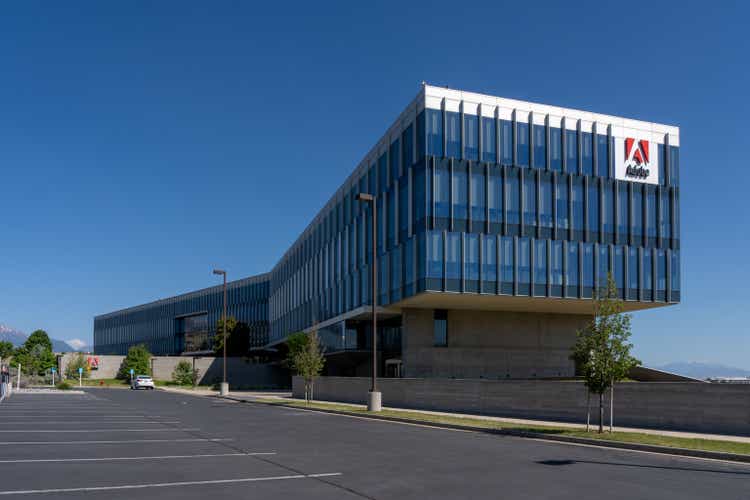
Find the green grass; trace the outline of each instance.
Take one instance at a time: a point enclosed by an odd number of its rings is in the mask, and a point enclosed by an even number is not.
[[[470,428],[492,429],[519,432],[530,432],[542,434],[585,438],[594,440],[622,442],[706,451],[750,455],[750,443],[666,436],[662,435],[617,431],[610,433],[587,432],[583,429],[536,425],[516,424],[478,418],[457,417],[417,412],[410,412],[384,409],[376,415],[403,419],[416,422],[446,424]],[[294,407],[341,411],[354,414],[369,415],[364,407],[342,404],[314,402],[308,404],[298,401],[283,401],[275,399],[258,399],[259,402]]]

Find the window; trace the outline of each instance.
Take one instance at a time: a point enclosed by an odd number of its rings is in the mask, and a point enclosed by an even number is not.
[[[643,234],[643,195],[642,193],[643,185],[637,183],[633,183],[632,188],[632,214],[633,218],[632,225],[632,231],[636,244],[641,245]]]
[[[558,177],[556,185],[556,203],[557,209],[556,213],[557,223],[557,228],[561,230],[565,230],[569,229],[568,190],[568,176],[562,175]]]
[[[566,296],[573,297],[578,296],[579,274],[579,248],[578,243],[570,242],[567,245],[567,254],[565,274],[566,284]]]
[[[494,118],[488,118],[484,117],[481,119],[482,129],[482,161],[491,163],[495,163],[497,160],[496,129],[496,122]]]
[[[453,169],[453,215],[454,219],[460,219],[464,220],[468,218],[468,180],[467,165],[456,162]]]
[[[661,185],[666,185],[666,163],[665,146],[662,144],[657,144],[657,155],[659,183]]]
[[[443,233],[439,231],[429,231],[427,234],[427,278],[437,279],[436,285],[428,288],[438,290],[442,288],[443,270],[444,257],[443,252]]]
[[[566,164],[565,171],[571,173],[578,173],[578,142],[576,130],[565,130]]]
[[[599,217],[600,212],[599,208],[599,186],[596,178],[589,179],[588,194],[588,209],[587,213],[588,219],[588,228],[590,237],[590,241],[598,241],[599,227],[600,222]]]
[[[657,249],[656,252],[657,286],[657,300],[662,301],[666,301],[666,271],[667,267],[666,256],[666,251],[661,249]]]
[[[387,192],[386,215],[387,213],[386,226],[386,249],[389,250],[393,248],[397,239],[398,228],[396,222],[396,192],[395,187],[392,186]]]
[[[582,132],[582,136],[581,141],[582,145],[581,149],[582,171],[583,175],[593,175],[593,138],[591,133],[587,132]]]
[[[572,227],[574,231],[574,237],[573,239],[578,241],[583,240],[584,230],[584,193],[583,178],[576,176],[572,178],[572,206],[573,210],[572,215]]]
[[[401,289],[402,283],[401,278],[402,268],[401,257],[404,246],[398,246],[390,253],[390,265],[391,275],[390,279],[391,291],[391,301],[396,301],[401,299]]]
[[[404,239],[406,239],[408,232],[408,216],[409,212],[408,199],[408,176],[404,175],[399,179],[398,188],[398,208],[399,230],[399,242]]]
[[[389,160],[389,171],[390,175],[389,179],[392,184],[400,175],[400,159],[401,161],[400,144],[399,139],[397,139],[390,145]]]
[[[515,261],[514,254],[514,237],[504,236],[501,239],[501,270],[502,292],[506,294],[510,294],[513,292],[514,270],[514,265]]]
[[[618,241],[623,242],[628,241],[629,229],[629,196],[627,183],[618,183],[617,192],[618,196],[617,207],[617,225]]]
[[[583,296],[586,298],[591,298],[593,293],[595,269],[594,256],[594,243],[583,243],[583,267],[582,271],[583,279]]]
[[[540,190],[539,208],[540,227],[550,229],[553,227],[553,212],[552,179],[550,173],[540,173]]]
[[[660,201],[661,216],[660,219],[661,237],[665,240],[664,244],[668,246],[671,235],[671,226],[669,193],[664,188],[661,192]]]
[[[605,178],[609,178],[609,139],[607,135],[597,134],[597,175]]]
[[[424,220],[426,216],[426,195],[427,191],[426,182],[426,170],[424,166],[420,165],[413,168],[413,207],[412,212],[413,216],[414,232],[424,228],[425,226]]]
[[[624,268],[624,261],[625,255],[623,246],[618,245],[614,247],[614,277],[619,297],[624,298],[625,281]]]
[[[512,165],[513,161],[512,152],[513,143],[512,132],[512,122],[505,120],[500,120],[500,162],[504,165]]]
[[[614,184],[610,181],[605,181],[603,184],[603,212],[602,214],[604,230],[604,236],[603,241],[606,243],[614,242],[615,226],[614,218],[615,208]]]
[[[532,227],[536,226],[536,175],[532,172],[526,172],[523,184],[523,220],[524,226],[528,226]]]
[[[550,153],[550,169],[558,172],[562,170],[562,136],[561,129],[550,127],[550,143],[549,147]]]
[[[643,251],[642,267],[643,281],[643,300],[653,300],[653,263],[652,250],[649,248],[644,248]]]
[[[540,239],[534,241],[534,295],[541,296],[546,295],[547,273],[547,240]]]
[[[413,165],[414,161],[413,146],[414,145],[413,138],[413,125],[410,124],[403,132],[401,138],[401,164],[404,172]]]
[[[508,170],[508,175],[506,179],[507,193],[506,198],[508,205],[506,215],[508,224],[516,227],[509,227],[509,231],[512,233],[517,233],[520,222],[520,191],[519,170]]]
[[[466,286],[466,291],[478,292],[479,268],[479,234],[465,234],[465,239],[464,243],[465,247],[464,270],[464,275]]]
[[[497,239],[495,235],[482,235],[482,281],[486,284],[496,283],[497,279]],[[486,286],[483,291],[488,291]]]
[[[434,310],[434,345],[440,347],[444,347],[448,345],[447,316],[447,311],[443,310]]]
[[[464,155],[465,159],[476,161],[479,160],[479,155],[478,144],[479,138],[478,121],[478,117],[474,115],[464,114],[464,138],[465,142]]]
[[[453,158],[461,158],[461,140],[460,117],[459,113],[447,111],[445,112],[446,122],[446,156]]]
[[[380,193],[386,190],[388,185],[388,165],[387,156],[384,152],[379,158],[377,163],[378,167],[378,182],[379,190],[376,192]]]
[[[461,267],[461,233],[453,232],[446,233],[446,288],[450,291],[460,291]]]
[[[546,169],[546,153],[547,149],[546,142],[546,127],[543,125],[535,125],[533,127],[534,152],[533,163],[534,168],[542,169]]]
[[[427,154],[432,156],[443,157],[443,129],[442,114],[440,110],[426,109],[426,122],[427,128],[426,132],[427,140]]]
[[[529,291],[531,274],[530,256],[531,248],[531,242],[529,238],[519,238],[518,274],[519,294],[528,295]]]
[[[597,282],[597,287],[601,289],[606,289],[607,285],[608,275],[610,271],[610,253],[608,245],[600,245],[598,251],[598,259]]]
[[[490,229],[491,233],[496,233],[500,232],[503,213],[503,194],[502,173],[499,167],[494,166],[490,166],[489,171],[489,188],[488,193],[489,215],[491,224]]]
[[[529,123],[516,122],[517,132],[516,138],[517,144],[517,165],[524,167],[528,167],[529,165],[530,150],[529,137]]]
[[[486,212],[485,189],[486,185],[485,178],[485,166],[481,165],[473,165],[471,169],[470,195],[471,205],[471,217],[472,221],[480,222],[484,222],[486,218]]]
[[[446,220],[450,219],[450,170],[447,161],[436,162],[435,175],[435,214],[438,219],[442,218]]]
[[[551,241],[551,253],[550,268],[551,276],[552,296],[558,297],[562,296],[563,274],[563,241]]]
[[[638,253],[638,249],[633,247],[629,247],[627,256],[628,260],[628,299],[633,300],[637,300],[637,292],[639,288],[639,276]]]
[[[671,272],[670,277],[671,301],[680,301],[680,250],[672,250],[670,258]]]
[[[425,111],[423,110],[417,115],[416,124],[416,145],[417,159],[422,159],[427,152],[426,145],[426,141],[427,139],[426,134]]]

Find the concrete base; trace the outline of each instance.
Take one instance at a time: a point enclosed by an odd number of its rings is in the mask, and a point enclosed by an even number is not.
[[[381,392],[368,392],[368,402],[367,407],[368,411],[373,412],[380,412],[382,409],[382,396]]]
[[[220,394],[221,396],[225,396],[229,394],[229,384],[225,382],[222,382],[220,388]]]

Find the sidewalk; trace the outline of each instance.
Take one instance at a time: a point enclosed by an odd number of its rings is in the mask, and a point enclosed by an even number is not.
[[[459,413],[389,407],[383,406],[384,409],[408,413],[416,413],[459,418],[472,419],[519,425],[531,425],[578,429],[585,429],[585,424],[543,420],[499,417]],[[743,443],[750,443],[750,437],[729,435],[660,430],[615,426],[615,430],[619,432],[630,432],[681,438],[728,441]],[[276,399],[280,401],[298,402],[304,402],[304,399],[296,399],[291,397],[291,392],[275,391],[231,391],[228,397],[230,399],[250,402],[265,399]],[[217,391],[202,389],[191,390],[175,388],[164,387],[160,388],[168,391],[204,396],[219,396]],[[327,403],[350,407],[354,409],[364,409],[367,405],[361,404],[342,403],[331,401],[315,401],[319,403]],[[592,428],[597,427],[592,420]]]

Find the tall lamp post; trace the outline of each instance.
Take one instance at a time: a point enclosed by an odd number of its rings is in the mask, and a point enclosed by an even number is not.
[[[370,204],[372,215],[372,252],[371,273],[372,295],[372,365],[371,388],[368,394],[368,411],[377,412],[381,411],[382,407],[382,394],[377,389],[377,313],[376,308],[378,291],[376,262],[377,256],[376,252],[377,230],[376,196],[366,193],[360,193],[355,196],[358,201]]]
[[[223,275],[223,310],[222,319],[223,341],[223,377],[220,389],[220,394],[225,397],[229,392],[229,386],[227,380],[227,340],[226,336],[227,308],[227,274],[225,270],[213,269],[213,275]]]

